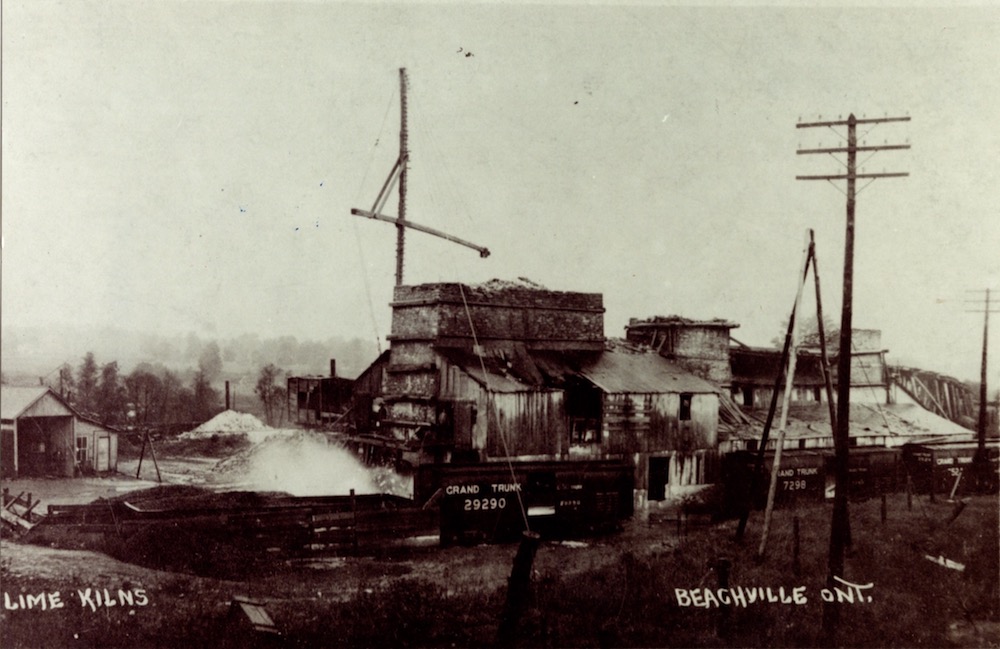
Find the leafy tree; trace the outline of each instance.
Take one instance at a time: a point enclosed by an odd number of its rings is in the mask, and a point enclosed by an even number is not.
[[[171,419],[169,423],[184,424],[188,424],[195,423],[194,415],[196,410],[193,391],[178,382],[178,387],[172,398]]]
[[[72,395],[75,389],[75,382],[72,367],[66,362],[59,370],[59,379],[60,395],[72,401]]]
[[[191,421],[190,414],[192,395],[182,384],[181,380],[172,371],[165,371],[161,377],[162,387],[162,423],[185,423]]]
[[[102,366],[100,374],[100,380],[96,390],[95,399],[96,410],[103,424],[110,425],[119,425],[125,422],[127,415],[127,403],[125,389],[120,379],[118,365],[115,360]]]
[[[93,413],[97,412],[96,398],[98,385],[99,371],[93,352],[87,352],[78,369],[76,384],[77,391],[75,403],[83,412]]]
[[[280,422],[284,412],[283,406],[286,398],[286,388],[277,382],[284,373],[274,364],[270,363],[261,368],[255,388],[255,393],[263,405],[266,422],[269,426]]]
[[[817,316],[813,315],[803,318],[798,315],[796,319],[797,339],[799,347],[814,348],[820,348],[819,323]],[[828,314],[824,314],[823,321],[824,334],[828,351],[831,355],[836,353],[839,341],[839,327]],[[788,326],[788,318],[783,321],[781,334],[772,340],[772,344],[779,348],[783,346]]]
[[[151,424],[162,422],[165,418],[165,394],[163,381],[152,371],[148,365],[142,364],[135,369],[125,379],[125,389],[128,400],[134,413],[134,423],[138,426],[143,428]]]

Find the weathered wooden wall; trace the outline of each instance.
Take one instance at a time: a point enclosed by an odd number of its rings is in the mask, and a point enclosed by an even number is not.
[[[605,394],[602,439],[603,452],[613,454],[647,453],[658,451],[675,451],[686,452],[714,447],[717,440],[718,410],[718,396],[713,393],[692,394],[690,421],[679,421],[680,395],[676,393],[655,394]]]

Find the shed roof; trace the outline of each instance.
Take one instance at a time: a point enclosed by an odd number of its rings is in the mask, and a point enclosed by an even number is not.
[[[507,393],[538,391],[549,391],[553,388],[542,385],[542,378],[530,357],[525,352],[506,349],[502,355],[498,349],[489,349],[481,356],[475,354],[470,351],[461,349],[438,348],[434,350],[453,365],[458,367],[478,383],[492,392]]]
[[[61,398],[47,386],[14,386],[2,385],[0,389],[0,418],[9,420],[16,419],[20,416],[29,408],[47,394],[62,402]]]
[[[915,404],[877,404],[851,403],[849,435],[853,437],[879,435],[891,437],[933,437],[944,436],[954,439],[973,436],[972,432]],[[809,403],[805,404],[794,404],[790,407],[785,437],[791,438],[832,437],[832,430],[830,425],[828,403]],[[759,438],[759,431],[742,431],[735,436],[748,439]],[[772,439],[777,435],[777,420],[771,432]]]
[[[583,363],[579,370],[579,374],[607,393],[717,393],[716,388],[709,383],[653,352],[636,353],[611,349],[595,356]]]
[[[45,397],[49,397],[66,410],[65,416],[73,416],[109,432],[120,432],[117,428],[103,423],[95,417],[83,414],[78,411],[53,390],[46,386],[11,386],[5,385],[0,387],[0,418],[7,420],[13,420],[22,416]]]
[[[509,353],[501,357],[493,353],[484,354],[481,358],[465,350],[441,349],[435,350],[481,384],[496,392],[544,391],[563,387],[567,377],[581,377],[606,393],[718,393],[714,386],[652,351],[637,351],[619,347],[611,347],[602,352],[584,354],[570,353]]]

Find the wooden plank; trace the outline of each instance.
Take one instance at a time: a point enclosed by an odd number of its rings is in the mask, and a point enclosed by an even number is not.
[[[10,510],[22,497],[25,493],[23,490],[19,495],[4,505],[3,510]]]
[[[26,520],[9,511],[5,508],[0,509],[0,519],[16,527],[19,527],[26,531],[30,530],[34,525]]]

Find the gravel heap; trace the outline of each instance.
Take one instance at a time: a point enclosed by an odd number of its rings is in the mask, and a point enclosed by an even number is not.
[[[181,435],[180,439],[196,439],[205,438],[220,434],[241,433],[248,433],[258,431],[268,430],[269,427],[252,414],[239,412],[232,410],[226,410],[191,431]]]

